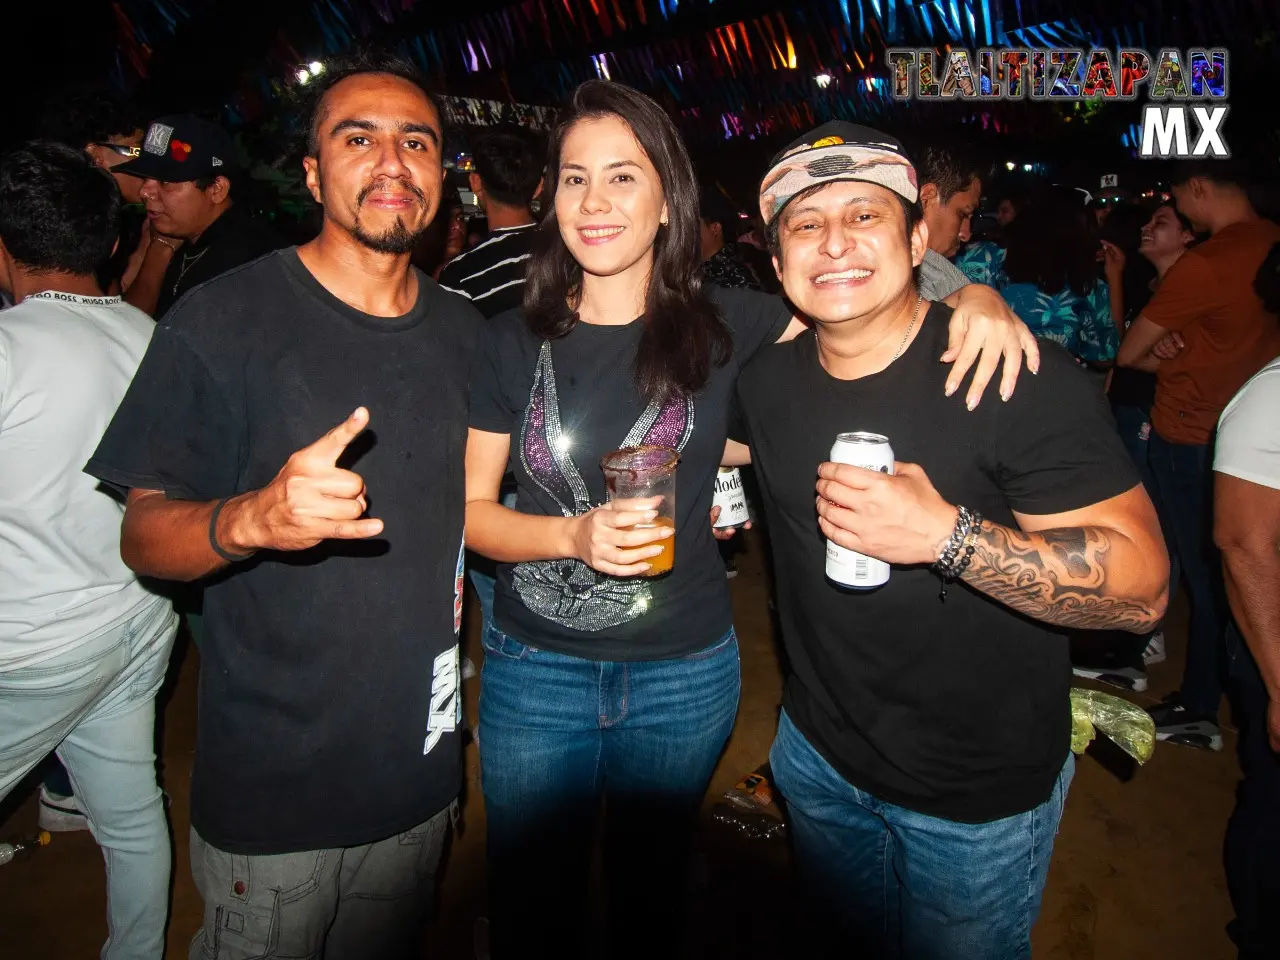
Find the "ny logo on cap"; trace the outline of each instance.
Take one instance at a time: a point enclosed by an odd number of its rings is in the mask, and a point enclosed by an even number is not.
[[[142,148],[147,152],[155,155],[164,156],[168,151],[169,142],[175,130],[172,126],[157,122],[152,124],[149,128]]]

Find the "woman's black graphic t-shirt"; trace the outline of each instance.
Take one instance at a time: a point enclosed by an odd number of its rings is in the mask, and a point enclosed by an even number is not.
[[[675,447],[682,453],[677,475],[674,568],[668,575],[652,578],[617,578],[600,574],[575,559],[500,565],[494,612],[497,628],[530,645],[588,659],[610,661],[665,659],[697,652],[720,638],[733,623],[725,572],[709,523],[715,474],[722,458],[731,400],[739,370],[762,346],[777,341],[789,324],[792,311],[778,298],[754,292],[711,287],[711,295],[733,338],[733,353],[725,364],[713,368],[706,386],[691,400],[648,406],[636,389],[632,372],[643,323],[609,326],[578,323],[567,336],[547,343],[531,334],[522,311],[510,311],[491,320],[488,343],[481,343],[472,382],[470,425],[477,430],[511,435],[511,463],[519,488],[516,510],[529,514],[571,517],[607,500],[600,459],[619,447],[647,442]]]

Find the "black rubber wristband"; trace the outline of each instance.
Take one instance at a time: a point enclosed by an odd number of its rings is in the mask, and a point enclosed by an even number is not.
[[[232,563],[239,562],[249,558],[253,554],[235,554],[223,548],[218,542],[216,533],[218,519],[224,507],[231,498],[222,498],[216,503],[212,512],[208,529],[209,546],[219,557]]]

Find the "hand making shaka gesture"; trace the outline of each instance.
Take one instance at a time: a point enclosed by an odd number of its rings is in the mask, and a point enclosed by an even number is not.
[[[236,514],[237,534],[233,540],[261,549],[292,551],[308,549],[327,539],[362,539],[376,536],[384,530],[382,520],[362,517],[367,508],[364,480],[359,474],[336,466],[337,462],[350,443],[364,431],[370,420],[368,409],[360,406],[344,421],[313,443],[292,454],[274,479],[265,487],[248,495]]]

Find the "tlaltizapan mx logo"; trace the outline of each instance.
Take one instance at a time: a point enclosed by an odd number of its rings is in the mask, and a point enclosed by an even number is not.
[[[1228,52],[1223,48],[1162,49],[1155,57],[1143,49],[1022,48],[966,50],[954,48],[941,55],[937,50],[892,48],[887,51],[893,96],[897,99],[942,100],[984,99],[1065,101],[1094,99],[1132,101],[1145,93],[1138,156],[1145,158],[1206,157],[1225,158],[1231,156],[1222,129],[1228,113]]]

